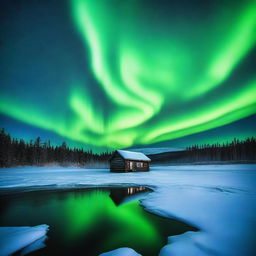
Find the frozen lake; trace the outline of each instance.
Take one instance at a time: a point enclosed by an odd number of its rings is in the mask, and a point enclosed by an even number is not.
[[[22,168],[8,168],[0,170],[0,193],[9,193],[9,191],[22,190],[26,191],[35,190],[94,187],[119,186],[147,186],[155,190],[141,200],[141,204],[149,211],[164,217],[174,218],[199,228],[197,232],[190,231],[180,235],[174,236],[169,235],[168,240],[160,252],[160,256],[172,255],[179,256],[209,256],[213,255],[224,256],[254,256],[256,250],[255,246],[256,242],[255,236],[256,222],[256,165],[225,165],[175,166],[153,167],[149,173],[111,173],[106,169],[87,169],[54,167],[48,168],[34,168],[30,167]],[[44,222],[35,223],[35,225],[48,224],[51,231],[51,224]],[[128,244],[125,246],[137,250]]]
[[[117,248],[127,246],[146,256],[153,256],[157,255],[162,247],[166,244],[168,236],[181,234],[187,231],[195,229],[179,221],[163,218],[146,212],[139,204],[138,198],[146,196],[145,188],[141,187],[123,188],[81,189],[69,191],[46,191],[23,193],[4,197],[1,201],[0,226],[34,226],[40,223],[46,223],[50,226],[45,243],[46,247],[29,254],[34,256],[49,255],[53,256],[58,255],[85,255],[96,256],[103,252],[113,250]]]

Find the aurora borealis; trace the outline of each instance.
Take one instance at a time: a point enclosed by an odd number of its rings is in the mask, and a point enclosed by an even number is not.
[[[186,136],[205,132],[256,114],[256,76],[255,72],[256,18],[256,2],[252,0],[241,1],[217,0],[198,1],[194,0],[172,1],[131,0],[123,1],[112,0],[28,1],[12,1],[2,1],[0,40],[1,57],[0,64],[1,71],[0,82],[0,112],[2,116],[10,118],[9,126],[18,122],[46,131],[84,146],[98,150],[112,149],[146,145],[182,138]],[[243,132],[235,135],[241,138],[254,135]],[[224,139],[220,131],[220,140]]]

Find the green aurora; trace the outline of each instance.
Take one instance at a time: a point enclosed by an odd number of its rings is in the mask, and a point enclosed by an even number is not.
[[[66,80],[68,85],[56,85],[61,92],[62,86],[66,88],[62,103],[55,99],[50,99],[45,107],[45,102],[15,97],[5,88],[1,88],[0,103],[0,113],[34,126],[51,131],[68,139],[96,147],[112,149],[128,147],[135,145],[145,145],[178,138],[204,131],[230,123],[256,113],[256,79],[255,72],[250,72],[237,78],[238,71],[243,68],[252,51],[255,50],[256,36],[256,1],[223,1],[215,1],[215,6],[210,6],[210,1],[206,1],[209,6],[208,11],[195,4],[195,12],[177,8],[177,3],[165,6],[161,0],[157,9],[155,1],[119,1],[71,0],[69,4],[70,20],[74,32],[82,43],[81,55],[88,60],[88,66],[83,65],[84,77],[76,76]],[[90,83],[89,75],[94,78],[94,83]]]

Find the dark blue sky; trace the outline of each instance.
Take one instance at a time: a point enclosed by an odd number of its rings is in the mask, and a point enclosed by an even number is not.
[[[242,139],[255,135],[256,111],[254,94],[256,90],[255,62],[256,58],[255,38],[256,22],[253,13],[256,8],[254,1],[223,1],[213,0],[154,1],[126,2],[114,1],[100,2],[77,0],[66,1],[56,0],[2,0],[0,11],[0,126],[15,137],[31,140],[39,136],[56,144],[67,141],[69,145],[88,148],[98,151],[130,147],[165,146],[182,147],[197,143],[208,143],[230,141],[235,137]]]

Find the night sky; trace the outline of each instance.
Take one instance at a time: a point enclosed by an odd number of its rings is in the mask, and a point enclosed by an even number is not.
[[[100,151],[131,147],[165,146],[182,147],[197,143],[208,143],[228,141],[235,137],[241,139],[255,135],[256,117],[256,2],[252,0],[174,0],[148,0],[69,0],[1,0],[0,8],[0,125],[14,136],[28,140],[40,136],[57,144],[67,140],[69,145]]]

